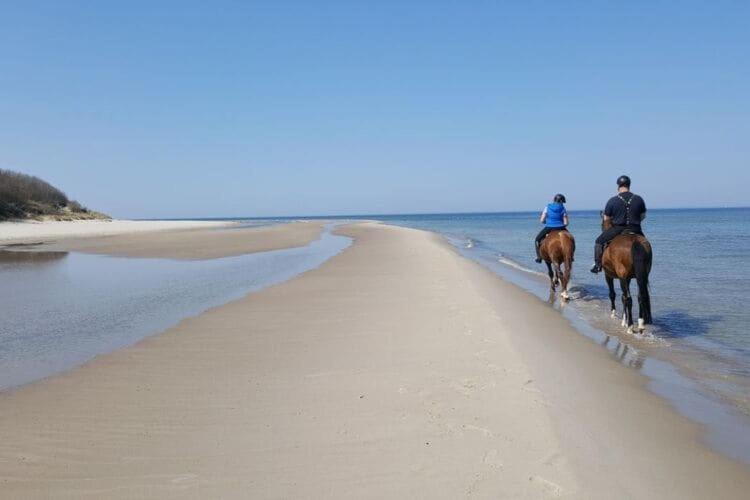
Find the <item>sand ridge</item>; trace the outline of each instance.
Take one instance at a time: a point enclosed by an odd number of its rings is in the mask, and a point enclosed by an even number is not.
[[[125,234],[177,230],[226,227],[237,223],[225,221],[203,221],[163,220],[147,221],[125,220],[80,220],[76,221],[42,221],[0,222],[0,245],[37,243],[57,239],[97,237]]]
[[[199,260],[225,257],[304,246],[319,238],[326,221],[300,221],[254,227],[242,227],[232,222],[219,222],[206,226],[167,226],[166,230],[131,231],[93,237],[65,236],[34,247],[37,251],[70,251],[126,257],[149,258],[163,258],[185,260]]]
[[[110,498],[413,497],[501,496],[519,498],[553,497],[575,490],[575,481],[562,455],[539,393],[528,390],[529,373],[511,347],[496,316],[464,277],[461,260],[429,233],[367,223],[343,231],[357,239],[354,245],[319,268],[290,281],[213,310],[129,348],[99,358],[81,368],[0,396],[0,497],[106,497]]]

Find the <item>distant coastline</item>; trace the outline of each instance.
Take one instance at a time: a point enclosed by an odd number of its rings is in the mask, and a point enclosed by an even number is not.
[[[526,210],[515,210],[448,212],[404,212],[382,213],[336,214],[294,215],[235,216],[191,217],[176,217],[134,218],[130,220],[141,221],[243,221],[247,220],[280,221],[317,219],[334,220],[377,220],[390,218],[443,216],[509,215],[517,214],[521,215],[536,214],[541,210],[530,209]],[[750,209],[750,206],[736,205],[738,206],[712,206],[680,207],[650,207],[649,211],[656,212],[695,211],[716,210],[743,210]],[[598,213],[602,208],[579,208],[568,210],[572,213]]]

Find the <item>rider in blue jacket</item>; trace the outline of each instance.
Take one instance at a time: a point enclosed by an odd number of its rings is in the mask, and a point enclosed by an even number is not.
[[[567,211],[565,207],[566,199],[564,195],[560,194],[556,194],[552,203],[548,204],[543,211],[539,221],[546,225],[538,234],[535,240],[536,256],[536,262],[541,264],[542,260],[540,253],[540,247],[543,240],[551,231],[557,230],[566,229],[569,221]]]

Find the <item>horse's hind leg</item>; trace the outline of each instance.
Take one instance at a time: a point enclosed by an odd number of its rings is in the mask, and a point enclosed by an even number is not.
[[[555,262],[553,265],[554,269],[554,275],[555,283],[557,284],[561,284],[561,279],[562,273],[559,262]]]
[[[628,279],[621,279],[620,281],[623,295],[622,298],[624,310],[623,317],[623,326],[627,325],[628,329],[628,333],[632,333],[633,329],[632,302],[632,298],[630,294],[629,285],[630,284]]]
[[[548,275],[550,279],[550,287],[552,291],[555,291],[556,286],[555,285],[555,278],[552,267],[551,263],[549,261],[545,261],[548,271]]]
[[[561,282],[562,288],[561,297],[565,300],[569,300],[570,296],[568,292],[568,287],[570,279],[572,272],[572,262],[568,259],[564,264],[565,268],[562,275],[562,284]]]
[[[639,309],[638,324],[637,328],[641,333],[646,331],[645,325],[652,323],[651,314],[651,306],[648,285],[643,283],[641,280],[638,284],[639,291],[638,296]]]
[[[639,310],[639,314],[638,321],[637,330],[642,333],[646,330],[645,324],[644,313],[646,310],[646,303],[647,295],[646,297],[640,292],[638,296]]]
[[[616,317],[616,306],[615,304],[616,294],[614,286],[614,278],[607,275],[605,277],[608,286],[609,292],[609,297],[611,305],[611,317],[614,318]]]

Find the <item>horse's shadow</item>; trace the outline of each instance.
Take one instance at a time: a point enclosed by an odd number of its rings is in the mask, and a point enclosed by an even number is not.
[[[608,289],[606,285],[602,285],[597,283],[598,284],[588,284],[582,285],[582,284],[571,286],[569,291],[576,293],[579,299],[585,300],[608,299]]]
[[[674,339],[706,335],[724,319],[719,315],[696,315],[682,309],[672,309],[665,311],[657,311],[654,315],[654,321],[653,325],[658,331],[660,337]],[[577,298],[584,301],[608,300],[608,287],[597,284],[587,284],[571,287],[571,292],[576,292]],[[620,306],[619,299],[616,305]]]
[[[706,335],[711,331],[711,327],[721,322],[723,318],[719,315],[706,315],[698,316],[683,310],[671,310],[664,312],[660,312],[654,316],[654,325],[659,328],[659,336],[666,338],[681,338]]]

